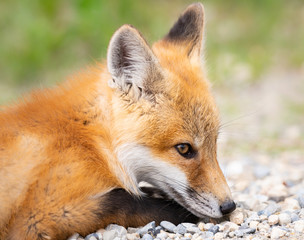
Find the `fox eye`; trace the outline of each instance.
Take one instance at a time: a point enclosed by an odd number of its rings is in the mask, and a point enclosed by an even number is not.
[[[183,144],[179,144],[175,145],[175,148],[179,154],[185,158],[189,159],[195,157],[196,153],[197,153],[192,147],[189,143],[181,143]]]

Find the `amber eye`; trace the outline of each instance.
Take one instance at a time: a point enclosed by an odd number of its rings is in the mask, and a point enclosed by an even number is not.
[[[189,159],[195,157],[196,153],[197,153],[192,147],[189,143],[181,143],[183,144],[179,144],[175,145],[175,148],[179,154],[185,158]]]

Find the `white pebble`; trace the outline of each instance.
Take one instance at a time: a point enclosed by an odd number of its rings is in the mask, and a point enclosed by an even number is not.
[[[273,227],[271,234],[271,239],[277,239],[284,236],[286,233],[286,231],[278,227]]]
[[[285,213],[281,213],[280,215],[279,213],[279,223],[281,226],[286,225],[290,223],[291,223],[291,216],[289,214]]]
[[[296,199],[292,198],[286,198],[283,203],[282,206],[282,210],[297,210],[301,209],[301,208],[298,201]]]
[[[126,237],[127,239],[128,240],[135,240],[140,238],[140,235],[137,233],[127,233]]]
[[[240,227],[238,225],[232,222],[228,222],[224,224],[224,227],[223,231],[227,231],[231,232],[236,230]]]
[[[259,223],[259,221],[252,221],[249,223],[249,227],[255,229],[257,229],[257,227]]]
[[[257,227],[257,229],[261,232],[268,232],[269,228],[270,228],[269,224],[265,223],[259,223]]]
[[[220,232],[216,233],[214,236],[214,240],[222,240],[224,238],[224,234]]]
[[[168,236],[169,235],[165,232],[163,231],[158,234],[157,235],[158,238],[162,239],[166,239]]]
[[[268,218],[268,222],[270,226],[271,224],[271,226],[277,224],[279,221],[279,216],[277,215],[270,215]]]
[[[228,235],[231,239],[232,238],[235,236],[235,232],[229,232]]]
[[[240,225],[244,222],[244,218],[245,218],[243,210],[239,208],[237,208],[230,216],[230,221],[236,224]]]
[[[198,227],[200,231],[204,231],[204,226],[206,225],[202,222],[199,222]]]
[[[259,217],[260,221],[262,221],[267,220],[267,216],[265,215],[260,215]]]
[[[206,223],[204,226],[204,230],[207,231],[212,227],[215,225],[212,223]]]
[[[191,239],[192,238],[192,234],[188,233],[185,233],[184,236],[186,238],[190,238]]]
[[[304,220],[299,220],[294,222],[294,227],[295,231],[300,232],[302,232],[303,234],[304,230]]]

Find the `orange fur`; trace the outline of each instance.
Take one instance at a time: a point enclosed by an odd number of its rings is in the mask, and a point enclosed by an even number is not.
[[[120,160],[118,156],[118,147],[124,144],[135,143],[139,146],[148,147],[154,159],[161,159],[185,174],[190,188],[196,191],[213,194],[220,204],[231,198],[230,192],[216,159],[216,140],[219,123],[217,110],[200,59],[201,44],[191,40],[171,41],[166,38],[154,44],[151,51],[137,31],[126,25],[118,31],[117,35],[125,32],[138,39],[139,48],[147,52],[147,57],[154,53],[157,63],[149,74],[149,79],[155,79],[149,86],[154,97],[136,97],[134,84],[127,94],[116,88],[108,87],[108,81],[113,78],[104,64],[98,64],[74,76],[66,83],[52,89],[37,91],[19,101],[19,103],[5,108],[0,112],[0,174],[1,178],[0,189],[0,239],[64,239],[74,232],[85,234],[114,222],[127,226],[143,224],[152,219],[140,213],[128,216],[122,213],[103,215],[107,208],[104,198],[107,193],[113,189],[122,188],[133,195],[139,195],[140,191],[129,171]],[[196,147],[198,153],[195,158],[185,160],[173,146],[186,141]],[[192,4],[185,13],[195,10],[199,20],[194,23],[201,24],[202,6]]]

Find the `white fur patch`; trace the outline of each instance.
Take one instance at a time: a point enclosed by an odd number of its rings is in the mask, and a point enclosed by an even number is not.
[[[186,208],[197,216],[207,215],[211,217],[222,217],[219,206],[218,200],[212,194],[199,193],[192,191],[196,194],[190,194],[188,190],[191,189],[186,176],[184,172],[177,167],[169,163],[165,160],[163,160],[152,155],[150,151],[147,147],[133,143],[131,144],[123,144],[117,148],[117,159],[121,162],[123,167],[132,180],[134,181],[133,184],[139,186],[139,182],[145,181],[159,188]]]

